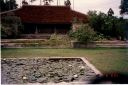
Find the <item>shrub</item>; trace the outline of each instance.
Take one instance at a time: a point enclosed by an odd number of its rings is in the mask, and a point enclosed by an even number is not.
[[[1,19],[1,27],[2,25],[1,30],[2,38],[14,38],[18,37],[22,29],[22,26],[20,18],[13,15],[6,15],[8,16],[3,16]]]
[[[50,38],[47,42],[50,46],[61,47],[70,47],[70,40],[68,36],[67,35],[63,36],[54,34],[53,35],[52,34]]]
[[[95,41],[106,40],[107,40],[104,36],[103,34],[96,34],[94,38]]]
[[[78,30],[74,31],[76,32],[70,31],[69,36],[72,38],[77,39],[77,41],[84,42],[89,42],[94,40],[94,37],[96,34],[94,31],[89,25],[85,24],[86,25],[82,25],[76,29]]]
[[[70,47],[70,41],[68,36],[64,35],[64,36],[53,34],[52,34],[49,40],[46,41],[48,42],[44,43],[48,45],[51,47]],[[42,44],[42,43],[41,42],[41,44]]]

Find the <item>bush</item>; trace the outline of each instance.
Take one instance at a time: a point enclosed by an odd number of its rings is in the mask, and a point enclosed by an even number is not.
[[[104,36],[103,34],[96,34],[94,38],[95,41],[107,40]]]
[[[53,35],[52,34],[50,38],[47,42],[50,46],[57,47],[70,47],[70,40],[68,36],[67,35],[63,36],[54,34]]]
[[[95,38],[94,37],[96,34],[92,28],[88,25],[86,24],[87,25],[82,25],[76,29],[78,30],[74,31],[76,32],[70,31],[69,36],[72,38],[78,40],[76,41],[85,42],[89,42],[94,40]]]
[[[2,28],[1,26],[1,32],[2,38],[14,38],[18,37],[22,29],[22,26],[20,18],[13,15],[6,15],[8,16],[3,16],[1,19],[1,24]]]

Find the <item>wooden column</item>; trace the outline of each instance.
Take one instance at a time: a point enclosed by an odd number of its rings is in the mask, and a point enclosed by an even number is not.
[[[55,26],[54,30],[54,34],[57,34],[57,31]]]
[[[36,34],[38,34],[38,29],[36,25],[35,35]]]

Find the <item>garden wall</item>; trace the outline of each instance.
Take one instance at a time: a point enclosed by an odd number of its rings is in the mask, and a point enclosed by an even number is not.
[[[128,41],[94,41],[89,43],[77,42],[71,42],[72,44],[70,45],[74,48],[89,48],[102,47],[128,47]]]
[[[1,47],[4,48],[22,48],[29,47],[44,48],[89,48],[104,47],[128,47],[128,41],[95,41],[88,43],[81,42],[77,42],[71,41],[71,42],[67,40],[61,41],[63,40],[59,40],[55,41],[57,40],[53,40],[37,39],[8,39],[8,40],[6,39],[5,41],[5,39],[1,41]]]

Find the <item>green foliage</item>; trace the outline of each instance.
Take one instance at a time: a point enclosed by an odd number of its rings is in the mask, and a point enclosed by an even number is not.
[[[0,0],[0,12],[6,11],[14,9],[16,9],[18,5],[16,4],[16,0]]]
[[[52,35],[51,35],[50,39],[46,42],[51,46],[53,46],[60,47],[58,46],[63,47],[69,47],[70,45],[70,40],[68,36],[62,36],[54,34]]]
[[[114,12],[111,7],[108,12],[108,16],[113,16],[114,14]]]
[[[58,38],[56,34],[55,34],[51,35],[51,36],[49,40],[49,45],[52,46],[56,46],[60,44],[58,43],[60,43]]]
[[[1,30],[2,39],[3,38],[14,38],[18,36],[19,36],[21,29],[22,31],[22,26],[20,18],[12,15],[9,15],[2,17],[1,22],[1,27],[2,25]]]
[[[74,33],[72,30],[69,34],[70,36],[71,37],[78,40],[78,41],[83,42],[87,42],[95,40],[94,39],[95,34],[96,34],[92,28],[88,25],[86,24],[87,25],[82,25],[78,28],[77,29]]]
[[[89,24],[93,29],[94,27],[94,31],[101,32],[99,33],[104,34],[102,33],[103,27],[104,22],[105,24],[104,18],[106,18],[106,14],[102,13],[97,14],[97,12],[95,11],[90,11],[88,12],[89,18]]]
[[[128,0],[121,0],[120,10],[121,8],[120,13],[121,14],[123,14],[127,13],[128,15]]]
[[[94,31],[96,31],[98,35],[101,34],[105,35],[103,36],[109,39],[111,38],[115,38],[120,39],[119,37],[121,37],[122,41],[125,37],[123,26],[123,23],[126,21],[122,19],[122,20],[118,18],[111,15],[112,16],[99,12],[101,13],[97,13],[96,11],[89,11],[88,13],[90,21],[89,19],[89,24],[93,29],[94,27]]]
[[[96,34],[94,38],[95,41],[107,40],[104,36],[103,34]]]
[[[77,17],[74,17],[72,22],[75,23],[80,23],[80,22]]]

